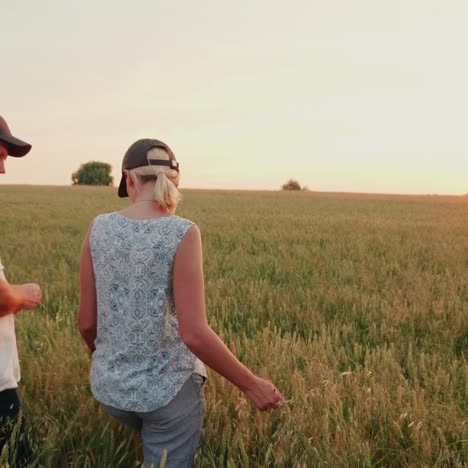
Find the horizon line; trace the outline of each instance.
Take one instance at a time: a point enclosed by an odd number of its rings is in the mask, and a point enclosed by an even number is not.
[[[257,189],[210,187],[211,188],[201,187],[183,187],[179,190],[202,190],[207,191],[244,192],[283,192],[321,194],[342,194],[365,195],[382,195],[405,196],[411,196],[420,197],[424,196],[441,197],[468,197],[468,193],[435,193],[423,192],[414,193],[392,192],[375,192],[336,190],[313,190],[309,189],[295,190],[270,189],[262,188]],[[2,183],[0,186],[15,186],[20,187],[24,186],[31,187],[97,187],[113,189],[117,190],[118,186],[110,185],[109,186],[99,185],[45,184],[7,183]]]

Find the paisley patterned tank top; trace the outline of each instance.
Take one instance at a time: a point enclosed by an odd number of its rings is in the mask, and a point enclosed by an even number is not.
[[[97,400],[105,404],[128,411],[149,412],[164,406],[172,400],[193,372],[206,377],[206,371],[202,362],[187,348],[180,336],[173,295],[173,264],[178,245],[193,223],[176,215],[144,220],[133,220],[116,212],[98,216],[94,221],[90,235],[90,246],[95,277],[97,298],[97,334],[91,369],[91,389]]]

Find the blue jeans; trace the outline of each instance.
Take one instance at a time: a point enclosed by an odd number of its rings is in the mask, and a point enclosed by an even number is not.
[[[166,468],[184,468],[192,466],[194,456],[197,450],[206,410],[203,387],[205,378],[194,373],[184,384],[174,399],[165,406],[151,412],[132,412],[119,409],[102,404],[103,408],[112,416],[122,423],[141,433],[143,442],[144,460],[145,466],[158,468],[165,451],[167,455]]]

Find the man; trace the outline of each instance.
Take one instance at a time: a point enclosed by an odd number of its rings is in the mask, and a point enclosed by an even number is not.
[[[24,309],[31,309],[39,305],[41,301],[41,290],[39,286],[33,283],[18,285],[12,285],[8,283],[3,272],[4,268],[0,259],[0,462],[2,449],[12,439],[12,434],[18,432],[16,447],[9,447],[9,454],[8,461],[11,466],[27,466],[32,457],[32,451],[25,430],[24,417],[19,422],[21,404],[17,388],[20,377],[20,372],[15,333],[15,314]],[[0,174],[6,174],[5,165],[8,155],[15,157],[25,156],[31,148],[29,144],[13,136],[5,120],[0,115]]]

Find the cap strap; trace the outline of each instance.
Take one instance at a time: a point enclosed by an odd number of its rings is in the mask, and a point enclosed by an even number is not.
[[[148,157],[148,162],[150,165],[163,166],[167,166],[179,172],[179,163],[175,160],[159,160],[149,159]]]

